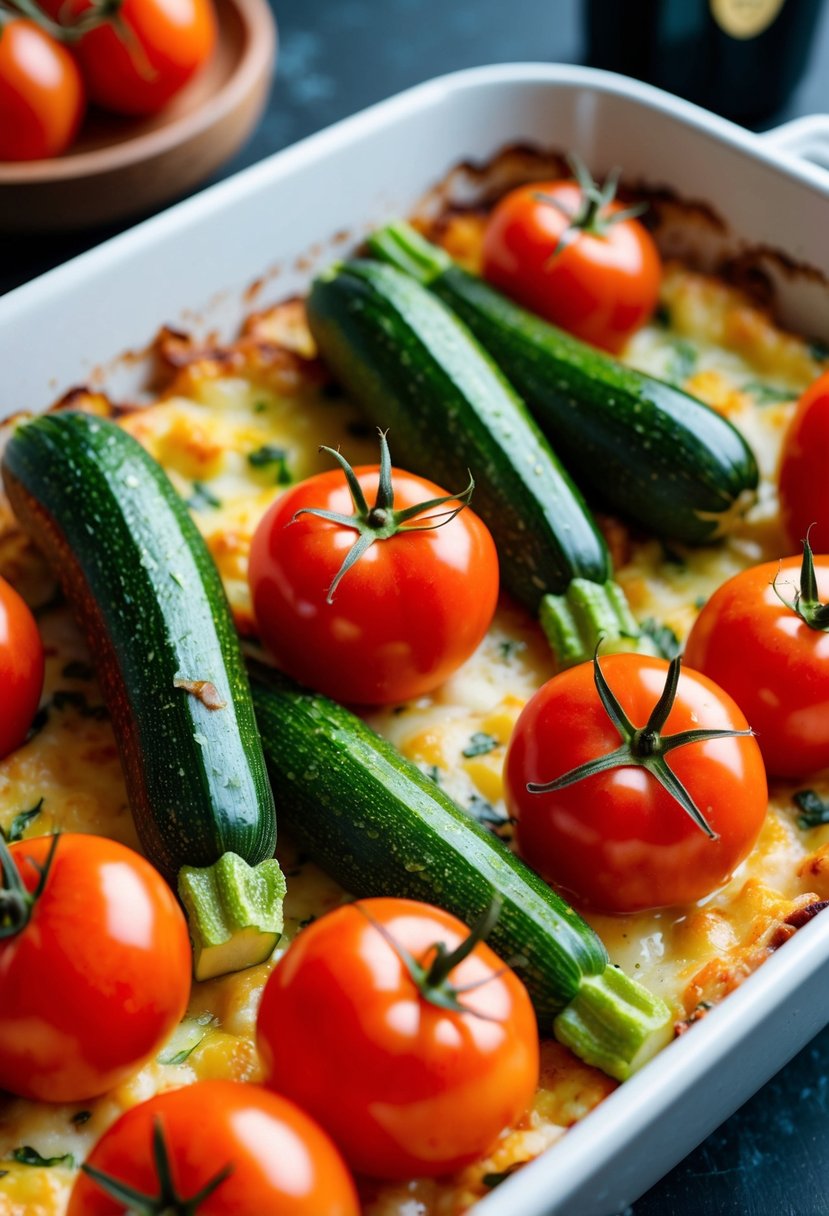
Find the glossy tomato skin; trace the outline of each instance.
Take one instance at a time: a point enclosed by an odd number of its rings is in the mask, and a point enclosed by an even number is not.
[[[657,305],[662,266],[656,246],[646,229],[634,218],[610,224],[603,236],[579,231],[565,247],[553,254],[568,225],[568,219],[554,206],[539,200],[540,193],[553,198],[574,215],[583,203],[580,187],[573,181],[549,181],[520,187],[506,195],[493,210],[486,228],[483,246],[483,273],[488,280],[524,306],[580,339],[617,354],[632,334],[648,320]],[[611,214],[620,210],[622,205],[612,202],[606,210]]]
[[[549,782],[581,764],[619,748],[621,737],[600,702],[595,689],[592,662],[557,674],[530,699],[518,720],[505,759],[505,798],[515,820],[519,854],[550,883],[562,888],[581,904],[609,913],[626,913],[696,901],[725,883],[750,850],[760,832],[767,806],[767,784],[759,748],[752,736],[685,745],[670,752],[666,761],[688,790],[719,838],[712,842],[656,780],[641,767],[615,768],[551,793],[529,794],[526,784]],[[677,699],[668,719],[664,734],[691,729],[746,729],[745,717],[732,699],[704,675],[683,668]],[[607,681],[635,726],[644,726],[666,682],[666,661],[620,653],[600,660]]]
[[[171,1162],[173,1181],[180,1196],[188,1198],[196,1194],[229,1163],[233,1172],[198,1208],[198,1216],[359,1216],[359,1205],[352,1179],[331,1140],[307,1115],[291,1103],[259,1086],[226,1080],[208,1080],[163,1093],[125,1112],[97,1143],[88,1160],[95,1167],[148,1195],[157,1195],[159,1187],[153,1159],[152,1142],[154,1122],[160,1121]],[[121,1216],[124,1205],[107,1196],[90,1178],[80,1174],[71,1195],[67,1216]]]
[[[800,777],[829,765],[829,633],[811,628],[778,598],[772,584],[776,580],[779,592],[791,602],[799,586],[801,558],[792,557],[780,562],[769,562],[745,570],[722,585],[705,604],[690,633],[686,648],[687,661],[726,689],[743,710],[754,729],[769,774],[781,777]],[[818,593],[823,602],[829,601],[829,557],[814,557]]]
[[[310,506],[350,514],[353,509],[343,473],[337,469],[311,478],[290,490],[271,507],[256,530],[250,556],[250,584],[260,637],[286,672],[309,687],[348,703],[376,704],[402,701],[428,693],[445,681],[476,649],[491,622],[498,596],[498,559],[489,530],[468,507],[446,525],[428,531],[403,533],[373,543],[339,582],[332,605],[326,602],[327,592],[357,534],[354,530],[305,514],[292,523],[296,511]],[[397,510],[444,495],[443,489],[424,479],[396,469],[391,472]],[[370,466],[354,470],[369,503],[374,501],[378,483],[378,467]]]
[[[801,397],[784,439],[779,472],[779,494],[781,519],[792,550],[796,551],[808,532],[812,548],[818,552],[829,552],[829,480],[826,475],[826,453],[829,449],[829,371],[815,381]]]
[[[167,884],[146,860],[119,843],[91,835],[61,834],[48,879],[27,925],[18,934],[0,942],[0,1089],[38,1101],[65,1102],[82,1100],[104,1093],[136,1071],[163,1043],[184,1014],[190,990],[191,952],[185,917]],[[12,855],[27,888],[33,891],[39,878],[33,862],[44,865],[52,837],[38,837],[11,845]]]
[[[16,591],[0,577],[0,759],[18,747],[24,740],[37,710],[42,689],[44,674],[44,655],[38,627],[28,607]]]
[[[134,116],[151,115],[161,110],[210,58],[217,40],[217,26],[212,0],[123,0],[118,17],[131,34],[126,41],[116,25],[105,23],[83,35],[74,47],[91,101],[115,113]],[[63,21],[89,11],[91,0],[46,0],[45,8]]]
[[[0,161],[25,161],[57,156],[70,146],[80,126],[85,110],[85,91],[79,70],[69,51],[29,19],[5,21],[0,32]]]
[[[353,1169],[363,1174],[391,1178],[438,1175],[460,1168],[489,1149],[502,1129],[519,1119],[531,1102],[537,1082],[539,1062],[536,1020],[526,990],[511,970],[498,974],[502,966],[492,951],[482,944],[451,975],[457,985],[487,981],[460,998],[485,1017],[448,1012],[423,1000],[394,950],[356,905],[336,909],[303,931],[269,977],[259,1012],[257,1034],[268,1085],[303,1105],[330,1133]],[[443,911],[414,901],[382,898],[360,901],[361,906],[420,961],[429,960],[429,948],[441,940],[451,949],[469,934],[465,926]],[[332,1078],[336,1078],[336,1097],[332,1099]]]

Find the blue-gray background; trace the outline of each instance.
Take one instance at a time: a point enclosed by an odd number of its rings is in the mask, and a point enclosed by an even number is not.
[[[343,117],[418,82],[447,71],[486,63],[531,60],[585,62],[581,0],[273,0],[280,38],[276,77],[265,118],[245,149],[217,176],[223,177]],[[693,1154],[627,1212],[633,1216],[829,1216],[829,1030],[802,1053]],[[111,234],[109,229],[80,236],[5,240],[0,255],[0,291],[5,290]],[[769,126],[802,114],[829,110],[829,4],[824,3],[805,73],[784,107],[760,125]],[[624,0],[603,0],[608,6]]]

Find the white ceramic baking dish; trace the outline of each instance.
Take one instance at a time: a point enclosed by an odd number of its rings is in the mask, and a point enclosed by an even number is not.
[[[829,173],[829,118],[805,119],[762,138],[637,82],[585,69],[545,64],[477,69],[438,79],[383,103],[251,168],[0,299],[0,415],[45,408],[57,394],[75,384],[104,381],[117,393],[137,393],[146,370],[143,358],[116,359],[120,352],[144,348],[163,321],[192,328],[231,329],[251,305],[250,283],[258,279],[257,306],[303,289],[314,267],[345,251],[379,220],[406,211],[459,160],[485,160],[515,141],[577,151],[598,172],[621,163],[627,176],[710,204],[728,228],[707,231],[704,258],[746,246],[769,246],[814,269],[806,275],[769,258],[785,320],[816,338],[829,339]],[[608,1216],[624,1209],[734,1110],[829,1021],[829,914],[807,925],[721,1006],[672,1045],[539,1160],[502,1185],[477,1207],[482,1216]]]

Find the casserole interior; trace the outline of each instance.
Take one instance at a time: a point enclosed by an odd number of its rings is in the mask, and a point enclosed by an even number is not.
[[[796,207],[800,219],[784,262],[761,251],[753,262],[767,272],[784,322],[824,338],[829,334],[826,285],[820,274],[790,265],[806,257],[818,223],[821,188],[808,173],[782,169],[745,134],[646,89],[597,74],[566,69],[497,69],[434,82],[318,137],[116,240],[0,303],[9,349],[27,352],[10,366],[3,409],[41,408],[61,389],[78,380],[106,383],[118,397],[144,389],[148,365],[141,357],[95,368],[114,351],[146,343],[162,318],[209,328],[230,326],[254,296],[245,286],[273,259],[274,267],[254,293],[257,307],[302,288],[312,270],[347,248],[382,217],[408,210],[424,190],[462,157],[482,159],[513,139],[577,148],[597,172],[622,162],[628,179],[672,191],[713,206],[717,222],[664,230],[670,248],[703,264],[742,256],[747,248],[773,244],[767,207],[758,201],[771,195],[780,211]],[[485,1200],[480,1211],[607,1213],[629,1202],[733,1109],[822,1025],[818,988],[817,966],[829,952],[829,931],[820,918],[684,1042],[677,1043],[615,1096],[557,1149]],[[209,299],[229,283],[237,285],[198,317],[186,314],[185,304]],[[740,188],[729,193],[721,184],[739,172]],[[662,1121],[670,1109],[682,1116]]]

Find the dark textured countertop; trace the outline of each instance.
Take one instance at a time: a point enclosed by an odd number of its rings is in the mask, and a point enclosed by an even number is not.
[[[573,0],[431,0],[275,0],[280,39],[277,73],[267,112],[255,136],[219,176],[229,174],[345,116],[427,78],[462,67],[517,60],[584,61],[580,3]],[[670,1174],[626,1212],[626,1216],[820,1216],[829,1212],[829,1033],[828,1029]],[[0,240],[0,290],[8,289],[110,235],[114,229],[81,236]],[[808,68],[784,108],[759,126],[768,127],[803,114],[829,110],[829,5],[825,4],[814,35]]]

